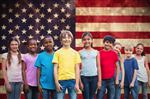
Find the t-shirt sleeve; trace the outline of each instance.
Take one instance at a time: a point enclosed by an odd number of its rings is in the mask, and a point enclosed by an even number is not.
[[[114,52],[114,53],[114,59],[116,63],[119,59],[118,58],[118,56],[116,52]]]
[[[137,60],[134,58],[133,61],[134,66],[133,64],[134,67],[133,68],[137,70],[139,69],[138,66]]]
[[[75,64],[81,63],[81,60],[80,55],[77,51],[76,55],[76,59]]]
[[[58,52],[55,52],[55,53],[53,57],[52,63],[59,63],[58,58],[59,56]]]
[[[1,58],[2,56],[2,59],[5,59],[6,61],[7,57],[7,53],[3,53],[5,54],[2,54]]]
[[[35,62],[34,66],[37,67],[41,67],[41,61],[40,56],[39,54]]]

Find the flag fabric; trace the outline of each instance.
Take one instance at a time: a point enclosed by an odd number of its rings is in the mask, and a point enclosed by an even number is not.
[[[54,50],[56,50],[61,47],[60,43],[59,38],[60,31],[65,30],[70,30],[73,34],[75,38],[72,44],[73,48],[77,50],[83,49],[82,48],[81,36],[83,32],[90,32],[93,36],[94,40],[93,41],[93,47],[98,50],[101,50],[103,45],[102,40],[105,35],[111,35],[116,38],[116,41],[121,43],[124,47],[126,44],[130,44],[134,46],[138,43],[143,43],[145,47],[145,52],[147,57],[150,63],[150,0],[36,0],[38,1],[30,0],[9,0],[9,2],[2,0],[0,4],[0,15],[1,13],[0,20],[0,30],[1,34],[0,53],[6,52],[7,50],[6,42],[11,36],[15,36],[20,39],[21,43],[21,48],[22,52],[26,52],[23,43],[29,38],[35,37],[39,43],[43,39],[45,35],[52,35],[55,42]],[[0,74],[0,85],[3,85],[3,80]],[[4,87],[0,86],[0,92],[4,93]],[[40,49],[44,48],[41,44]]]

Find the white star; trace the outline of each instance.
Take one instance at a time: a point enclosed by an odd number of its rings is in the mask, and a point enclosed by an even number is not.
[[[40,38],[41,40],[44,39],[44,35],[41,35]]]
[[[56,34],[54,37],[54,40],[58,40],[58,36]]]
[[[44,50],[45,47],[43,45],[40,47],[42,51],[43,50]]]
[[[14,10],[10,8],[9,11],[9,13],[12,13],[13,11]]]
[[[57,50],[59,48],[56,44],[54,47],[54,50]]]
[[[17,13],[15,15],[16,18],[19,18],[20,15]]]
[[[38,29],[35,31],[37,35],[38,33],[39,35],[40,31]]]
[[[22,23],[26,23],[27,19],[23,18],[22,21]]]
[[[22,10],[22,13],[26,13],[27,9],[24,8],[20,10]]]
[[[31,2],[28,4],[29,8],[32,8],[33,4]]]
[[[22,31],[22,34],[26,34],[26,30],[24,28]]]
[[[52,9],[50,8],[47,9],[48,13],[51,13]]]
[[[53,18],[58,18],[59,15],[56,13],[52,15],[55,17]]]
[[[42,30],[44,30],[45,26],[43,25],[41,25],[40,28]]]
[[[27,42],[25,39],[20,42],[24,43]]]
[[[53,28],[54,26],[54,30],[58,30],[58,25],[54,25]]]
[[[41,15],[40,13],[40,17],[43,18],[46,16],[42,13]]]
[[[48,32],[46,33],[51,34],[52,31],[50,29],[46,31]]]
[[[39,20],[41,19],[37,18],[35,19],[36,23],[39,23],[41,21]]]
[[[20,4],[18,3],[16,3],[15,6],[17,8],[19,8]]]
[[[28,18],[33,18],[33,14],[30,13],[28,16],[30,17]]]
[[[7,47],[3,45],[1,48],[3,49],[1,50],[5,50],[6,48]]]
[[[43,3],[40,4],[41,8],[42,8],[46,5]]]
[[[14,20],[10,18],[8,19],[9,23],[12,23],[13,21]]]
[[[6,26],[4,25],[1,26],[3,31],[4,30],[6,29]]]
[[[67,8],[70,8],[70,3],[67,3],[65,4]]]
[[[56,8],[60,5],[56,3],[52,6],[54,6]]]
[[[5,18],[6,16],[6,14],[2,14],[2,18]]]
[[[16,25],[15,28],[17,30],[19,30],[20,26],[18,25]]]
[[[40,11],[41,10],[37,8],[35,9],[36,13],[39,13]]]
[[[31,25],[27,27],[30,29],[28,30],[32,30],[33,28],[33,26]]]
[[[2,4],[2,8],[5,8],[6,6],[6,4]]]
[[[64,8],[63,8],[61,8],[61,12],[63,12],[64,14],[65,10]]]
[[[6,40],[6,36],[4,35],[1,36],[2,40]]]
[[[66,13],[66,18],[69,18],[70,16],[70,14],[68,13]]]
[[[21,37],[18,35],[15,36],[17,40],[18,39]]]
[[[34,37],[31,35],[28,36],[29,40],[30,39]]]
[[[38,40],[35,42],[40,43],[40,41]]]
[[[47,21],[49,23],[51,23],[52,19],[48,18]]]
[[[12,34],[13,32],[14,31],[10,29],[8,32],[10,33],[8,34]]]
[[[71,26],[67,25],[64,27],[68,30],[71,28],[69,27]]]
[[[61,20],[61,23],[65,23],[65,19],[63,17]]]

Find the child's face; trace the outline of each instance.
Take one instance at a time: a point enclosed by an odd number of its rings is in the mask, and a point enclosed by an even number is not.
[[[13,52],[17,52],[18,50],[19,45],[17,41],[11,41],[10,46],[11,51]]]
[[[91,37],[87,35],[88,36],[84,36],[84,39],[83,37],[82,42],[85,48],[90,47],[91,47],[92,42],[93,42]]]
[[[36,40],[30,40],[28,46],[28,50],[31,52],[36,52],[37,50],[37,44]]]
[[[131,57],[133,52],[133,48],[126,48],[124,49],[126,57],[129,58]]]
[[[61,39],[61,42],[63,46],[70,46],[72,41],[72,38],[69,36],[67,35]]]
[[[114,46],[114,50],[118,52],[120,52],[122,47],[120,44],[117,44]]]
[[[138,45],[136,48],[136,53],[137,55],[141,55],[144,49],[142,45]]]
[[[104,43],[104,49],[107,50],[108,50],[112,49],[113,45],[110,41],[106,40]]]
[[[49,38],[45,38],[44,42],[44,46],[47,51],[49,51],[53,49],[54,42],[53,42],[52,38],[48,37]]]

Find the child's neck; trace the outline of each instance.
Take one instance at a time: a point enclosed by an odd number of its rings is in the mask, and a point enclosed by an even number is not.
[[[19,53],[17,51],[13,52],[15,51],[11,51],[12,56],[13,55],[17,55]]]
[[[72,48],[69,46],[64,46],[61,48],[66,49]]]
[[[91,50],[93,48],[90,46],[88,47],[84,47],[85,50]]]
[[[35,52],[29,52],[30,55],[35,56],[38,54]]]
[[[52,48],[51,50],[46,50],[47,53],[51,54],[53,52]]]

